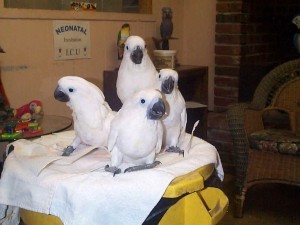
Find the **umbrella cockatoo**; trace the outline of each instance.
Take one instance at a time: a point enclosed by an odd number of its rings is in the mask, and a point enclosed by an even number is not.
[[[127,168],[124,172],[128,172],[143,169],[152,168],[160,162],[156,161],[155,162],[156,154],[160,152],[161,148],[163,133],[163,128],[160,119],[165,113],[165,107],[160,91],[153,89],[147,89],[136,93],[125,101],[122,107],[118,112],[111,124],[111,128],[108,141],[108,149],[111,153],[111,166],[106,165],[105,170],[114,174],[122,172],[119,166],[124,162],[132,164],[135,166]]]
[[[162,120],[164,131],[163,142],[162,146],[165,150],[173,152],[185,153],[179,147],[185,139],[187,118],[187,114],[186,110],[185,101],[181,93],[178,88],[178,74],[175,70],[171,69],[161,69],[159,72],[159,76],[157,84],[157,88],[163,93],[166,99],[167,107],[166,105],[168,115],[164,118]]]
[[[154,65],[147,53],[145,42],[141,37],[137,36],[129,36],[125,43],[125,47],[123,56],[118,73],[117,81],[116,85],[117,89],[117,94],[122,103],[129,97],[136,92],[145,89],[153,87],[156,81],[158,74]]]
[[[107,143],[111,120],[114,118],[115,112],[113,112],[106,101],[102,91],[94,84],[80,77],[74,76],[66,76],[59,79],[57,88],[55,89],[54,94],[55,99],[66,103],[66,104],[72,111],[72,115],[74,123],[75,137],[71,145],[64,149],[63,155],[66,156],[70,155],[81,143],[97,147],[107,146]]]

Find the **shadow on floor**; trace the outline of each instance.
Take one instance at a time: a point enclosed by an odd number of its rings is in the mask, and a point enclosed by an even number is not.
[[[244,214],[243,218],[233,218],[233,207],[234,185],[234,177],[231,174],[225,175],[225,179],[223,183],[223,190],[229,199],[229,211],[218,225],[265,225],[269,224],[276,225],[300,225],[300,215],[299,211],[300,207],[300,187],[278,184],[264,184],[256,185],[247,192],[246,200],[244,204]]]

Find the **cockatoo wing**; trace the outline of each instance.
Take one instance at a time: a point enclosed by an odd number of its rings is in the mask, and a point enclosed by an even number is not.
[[[161,122],[159,120],[157,131],[157,143],[155,149],[156,154],[158,154],[161,150],[163,138],[163,127]]]

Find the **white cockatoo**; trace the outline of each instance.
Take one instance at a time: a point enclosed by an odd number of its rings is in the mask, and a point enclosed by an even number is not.
[[[72,115],[74,123],[75,138],[71,144],[64,151],[63,155],[66,156],[70,155],[81,143],[97,147],[103,147],[107,146],[108,136],[109,133],[111,120],[114,118],[115,112],[111,110],[101,90],[94,84],[78,76],[65,76],[58,80],[58,85],[54,92],[54,98],[65,103],[72,111]]]
[[[117,90],[117,94],[122,103],[129,97],[136,92],[148,88],[152,88],[155,83],[157,79],[158,74],[156,69],[147,52],[145,41],[141,37],[137,36],[129,36],[126,41],[124,51],[123,58],[119,67],[117,80],[116,84]]]
[[[161,69],[159,72],[159,76],[157,84],[157,88],[164,94],[166,101],[166,110],[168,115],[162,119],[163,126],[164,130],[163,141],[162,147],[167,151],[175,152],[184,153],[184,150],[181,150],[179,147],[185,139],[186,130],[187,116],[185,101],[178,87],[178,74],[175,70],[171,69]]]
[[[111,153],[111,165],[104,167],[106,171],[116,174],[121,172],[119,166],[123,163],[129,163],[135,165],[128,168],[123,172],[128,172],[143,169],[152,168],[160,162],[155,161],[156,155],[161,149],[163,134],[163,128],[160,119],[165,113],[165,105],[162,99],[162,95],[158,90],[152,89],[147,89],[136,93],[125,101],[122,107],[118,112],[111,124],[111,128],[108,141],[108,149]]]

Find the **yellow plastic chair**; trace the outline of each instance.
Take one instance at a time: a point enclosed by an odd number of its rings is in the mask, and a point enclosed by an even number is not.
[[[158,225],[215,225],[223,218],[227,211],[228,207],[228,199],[224,193],[219,189],[211,187],[205,187],[203,182],[211,176],[214,171],[214,164],[209,164],[187,174],[176,178],[170,183],[163,196],[164,199],[169,199],[180,198],[177,202],[168,209],[160,221]],[[20,216],[25,225],[64,225],[58,217],[30,211],[24,209],[20,209]]]

